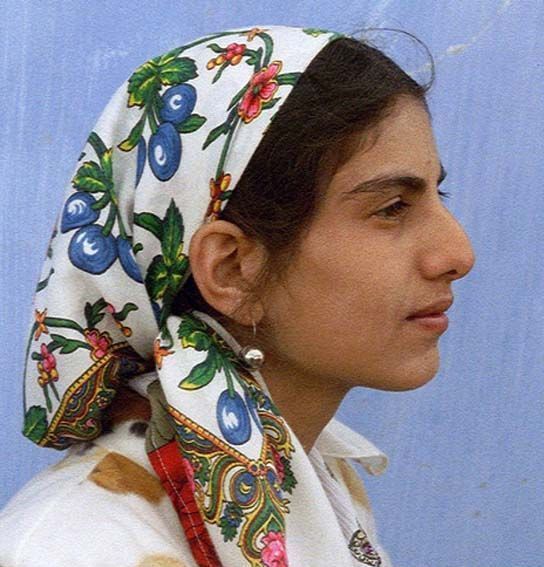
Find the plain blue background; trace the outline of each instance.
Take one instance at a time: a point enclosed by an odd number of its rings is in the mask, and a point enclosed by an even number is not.
[[[477,261],[470,275],[454,284],[455,304],[450,311],[450,329],[440,338],[441,370],[430,383],[413,392],[391,393],[356,388],[346,399],[337,415],[389,455],[390,467],[382,477],[363,475],[372,500],[381,538],[397,567],[536,567],[544,565],[544,460],[542,451],[544,276],[543,102],[544,2],[538,1],[461,0],[318,2],[264,2],[102,1],[5,0],[1,18],[0,141],[1,216],[0,309],[2,360],[0,407],[4,434],[1,439],[0,506],[40,469],[64,455],[35,447],[22,436],[22,371],[24,342],[31,314],[31,299],[52,226],[83,143],[113,91],[146,59],[210,32],[242,26],[280,24],[322,27],[347,32],[370,26],[400,27],[415,34],[429,46],[437,62],[437,79],[430,100],[441,157],[449,174],[443,189],[453,194],[447,205],[471,237]],[[388,39],[392,52],[409,72],[423,73],[424,60],[406,40],[390,34]]]

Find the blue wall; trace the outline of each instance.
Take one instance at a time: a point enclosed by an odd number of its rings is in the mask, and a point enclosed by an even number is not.
[[[211,31],[256,24],[289,24],[351,31],[364,26],[399,27],[414,33],[429,46],[437,61],[437,79],[430,102],[443,163],[450,174],[443,188],[453,194],[447,205],[460,220],[472,241],[477,261],[470,275],[455,284],[456,303],[450,311],[450,329],[440,338],[441,368],[434,380],[414,392],[394,393],[355,389],[344,402],[338,416],[366,436],[390,456],[390,467],[382,477],[365,477],[383,542],[398,567],[532,567],[544,565],[544,453],[542,449],[543,373],[544,265],[543,106],[544,6],[542,1],[463,0],[316,2],[186,2],[170,0],[120,1],[5,0],[0,26],[1,61],[0,177],[1,181],[0,318],[3,368],[0,403],[4,432],[1,442],[0,505],[40,469],[63,455],[35,447],[20,435],[22,420],[22,362],[32,294],[47,242],[66,185],[87,134],[116,87],[144,60]],[[408,70],[417,71],[422,64],[407,43],[391,36],[392,50]]]

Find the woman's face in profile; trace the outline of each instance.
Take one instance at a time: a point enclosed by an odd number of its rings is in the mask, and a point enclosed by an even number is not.
[[[360,385],[385,390],[409,390],[423,385],[435,375],[439,367],[438,341],[443,331],[429,330],[407,317],[435,302],[453,296],[452,281],[466,275],[473,266],[475,258],[469,239],[460,225],[444,205],[438,193],[441,165],[427,112],[415,99],[405,98],[398,101],[391,114],[380,123],[370,146],[361,147],[334,172],[321,205],[282,286],[273,290],[264,305],[267,319],[275,330],[275,349],[289,366],[314,380],[337,381],[348,387]],[[371,191],[352,192],[359,185],[378,179],[382,181]]]

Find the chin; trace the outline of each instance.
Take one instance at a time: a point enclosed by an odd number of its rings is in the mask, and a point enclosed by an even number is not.
[[[386,391],[410,391],[420,388],[428,383],[437,375],[439,368],[439,364],[434,364],[428,368],[419,366],[418,368],[412,371],[407,370],[401,375],[398,374],[394,376],[384,376],[381,382],[376,381],[368,387]]]

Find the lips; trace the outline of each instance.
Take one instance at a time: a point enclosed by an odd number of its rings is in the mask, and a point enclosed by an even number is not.
[[[453,303],[453,297],[449,296],[426,306],[407,317],[409,319],[428,316],[437,315],[441,314],[451,307]]]

